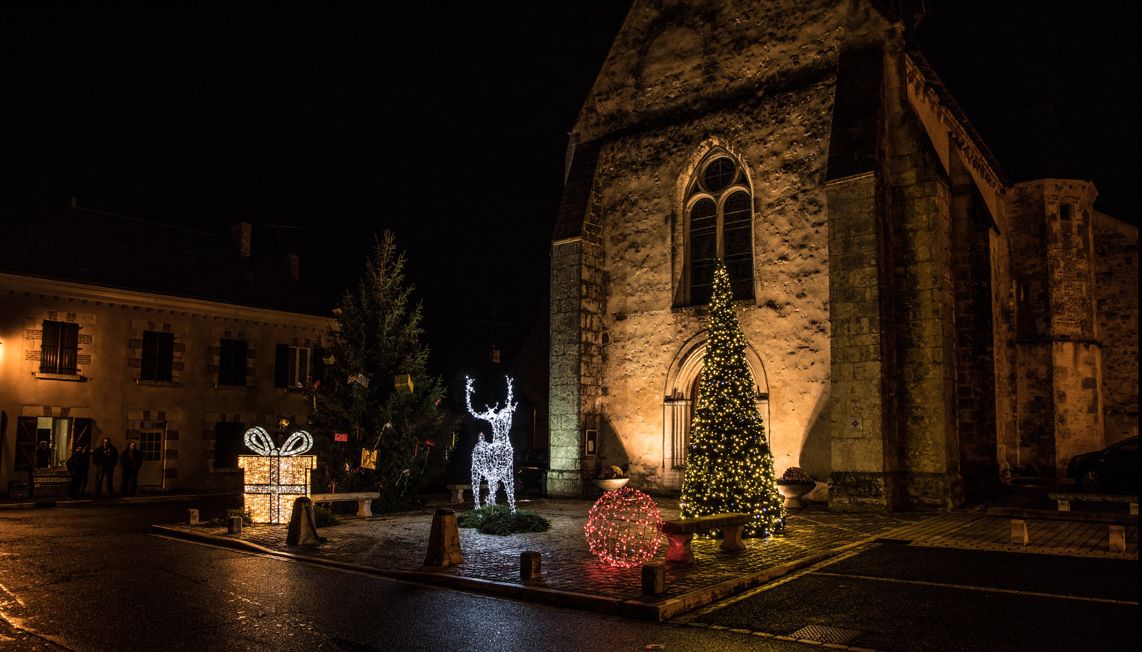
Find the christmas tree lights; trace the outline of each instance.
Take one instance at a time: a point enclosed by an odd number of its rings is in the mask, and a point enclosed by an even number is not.
[[[663,536],[660,530],[662,522],[659,509],[651,497],[644,493],[628,487],[623,487],[612,491],[605,492],[590,509],[585,527],[585,535],[590,551],[604,563],[616,567],[627,568],[643,564],[654,557],[662,543]]]
[[[473,380],[466,376],[466,405],[469,412],[475,418],[487,421],[492,427],[492,442],[485,441],[483,432],[479,434],[478,441],[472,452],[471,474],[474,506],[479,507],[481,478],[487,481],[489,491],[484,504],[496,505],[497,484],[503,484],[511,512],[516,512],[514,492],[514,454],[509,435],[512,421],[512,415],[517,405],[513,400],[512,380],[507,376],[507,397],[505,406],[501,408],[497,402],[495,408],[485,405],[485,411],[478,413],[472,409],[471,398],[473,391]]]
[[[775,481],[772,458],[761,417],[756,405],[755,386],[745,355],[746,342],[734,311],[730,279],[723,263],[719,259],[715,270],[709,312],[709,333],[697,404],[691,427],[691,435],[680,501],[681,516],[688,518],[727,512],[751,513],[752,521],[743,529],[746,536],[767,536],[784,528],[784,503]]]

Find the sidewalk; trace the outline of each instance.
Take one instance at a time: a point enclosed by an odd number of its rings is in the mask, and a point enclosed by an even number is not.
[[[433,504],[420,511],[360,518],[340,516],[341,524],[319,530],[328,541],[315,549],[285,545],[286,526],[252,525],[238,535],[227,535],[223,527],[155,524],[154,532],[305,561],[337,566],[390,577],[511,598],[661,621],[827,559],[842,552],[883,539],[913,545],[1138,560],[1138,519],[1126,527],[1126,552],[1109,552],[1107,524],[1087,521],[1028,520],[1029,545],[1011,543],[1011,519],[987,515],[986,506],[941,513],[849,514],[829,511],[821,505],[790,511],[785,534],[764,540],[745,539],[746,550],[729,554],[718,550],[718,540],[694,540],[695,561],[692,565],[666,564],[666,592],[658,596],[641,595],[641,568],[617,569],[601,564],[587,549],[582,528],[592,501],[564,499],[518,500],[518,507],[539,513],[551,521],[549,532],[500,536],[479,534],[473,529],[460,528],[463,563],[443,570],[423,567],[434,509],[451,505]],[[520,552],[541,552],[541,581],[520,581]],[[663,520],[678,516],[677,499],[658,498]],[[663,545],[654,561],[663,561]],[[458,512],[471,507],[454,506]]]

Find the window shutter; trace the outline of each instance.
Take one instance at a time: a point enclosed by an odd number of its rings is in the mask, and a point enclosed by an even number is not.
[[[40,373],[57,373],[59,368],[60,351],[59,347],[60,331],[60,322],[46,320],[42,322],[41,339]]]
[[[17,434],[15,445],[15,470],[32,470],[35,466],[35,456],[37,425],[37,417],[18,417]]]
[[[94,420],[89,418],[76,418],[74,421],[74,430],[71,449],[81,446],[89,449],[91,445]]]
[[[173,363],[174,333],[163,333],[159,335],[157,363],[157,375],[159,380],[169,381],[173,379]]]
[[[60,356],[59,369],[58,373],[65,374],[76,374],[78,370],[77,362],[78,354],[78,332],[79,328],[78,324],[68,323],[62,323],[60,326]]]
[[[275,358],[274,387],[281,388],[287,387],[289,383],[289,370],[290,346],[282,344],[276,345]]]

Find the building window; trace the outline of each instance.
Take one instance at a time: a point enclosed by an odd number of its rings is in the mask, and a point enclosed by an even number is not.
[[[85,418],[51,417],[19,417],[15,449],[15,470],[30,470],[34,468],[51,468],[64,466],[74,447],[90,447],[93,420]]]
[[[238,456],[242,452],[245,429],[244,424],[236,422],[217,422],[215,429],[214,468],[236,469],[238,465]]]
[[[283,388],[294,387],[304,387],[310,374],[311,349],[307,347],[278,344],[276,348],[275,365],[275,387]]]
[[[246,375],[248,346],[246,340],[222,339],[220,344],[219,375],[218,381],[219,385],[225,385],[242,386],[246,385]]]
[[[77,369],[79,330],[78,324],[58,321],[44,320],[42,326],[41,350],[39,372],[46,373],[72,375],[77,375]]]
[[[685,206],[686,276],[684,286],[684,304],[697,305],[708,303],[712,292],[713,271],[717,259],[723,260],[729,273],[734,297],[740,299],[753,298],[753,275],[752,194],[743,168],[723,150],[714,150],[698,167],[687,189]]]
[[[163,381],[172,381],[174,338],[174,334],[144,330],[143,339],[142,360],[140,378],[144,380]]]
[[[157,430],[145,430],[140,432],[139,439],[139,448],[143,461],[161,461],[163,448],[163,431]]]

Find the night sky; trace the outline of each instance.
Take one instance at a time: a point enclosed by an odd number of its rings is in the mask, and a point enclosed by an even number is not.
[[[550,237],[560,198],[568,133],[630,2],[542,2],[381,4],[371,15],[316,9],[268,14],[235,2],[224,14],[156,7],[127,15],[94,11],[0,10],[5,64],[5,151],[20,171],[5,177],[5,221],[19,220],[28,203],[63,202],[75,195],[80,206],[219,232],[239,220],[303,227],[303,275],[335,292],[359,276],[374,234],[392,228],[409,258],[409,274],[423,300],[436,370],[449,374],[497,340],[510,354],[543,314]],[[1137,224],[1137,7],[1131,2],[1076,3],[1065,10],[1047,3],[931,2],[919,34],[937,71],[1015,180],[1048,174],[1092,179],[1100,189],[1099,209]]]

